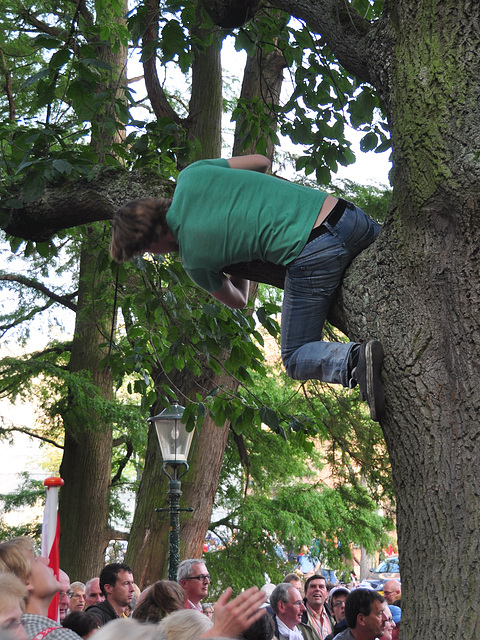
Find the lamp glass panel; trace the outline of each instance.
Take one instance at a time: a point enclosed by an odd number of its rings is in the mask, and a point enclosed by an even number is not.
[[[194,431],[187,432],[185,425],[178,419],[160,419],[155,421],[157,435],[163,458],[165,462],[172,461],[187,462],[189,452],[193,437]]]

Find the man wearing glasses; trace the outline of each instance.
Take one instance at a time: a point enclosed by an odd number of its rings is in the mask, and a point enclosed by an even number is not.
[[[305,606],[300,593],[291,583],[280,583],[274,590],[270,597],[270,605],[275,614],[274,622],[275,624],[275,630],[274,635],[279,640],[304,640],[304,636],[297,625],[301,622],[303,612],[305,611]]]
[[[210,579],[205,563],[199,559],[188,559],[181,562],[178,568],[177,577],[177,581],[182,587],[185,593],[185,608],[192,609],[196,609],[201,612],[203,612],[201,604],[201,600],[207,597]]]
[[[332,633],[327,636],[325,640],[331,640],[339,633],[347,628],[347,624],[345,618],[345,601],[350,592],[346,587],[339,586],[332,589],[329,595],[330,610],[334,616],[335,624]]]

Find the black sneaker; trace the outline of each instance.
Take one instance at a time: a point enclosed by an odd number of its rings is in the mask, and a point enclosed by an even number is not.
[[[383,418],[385,411],[385,399],[383,385],[381,378],[381,371],[384,355],[382,344],[378,340],[361,343],[358,355],[358,363],[352,374],[358,383],[360,388],[361,398],[369,404],[371,419],[378,422]]]

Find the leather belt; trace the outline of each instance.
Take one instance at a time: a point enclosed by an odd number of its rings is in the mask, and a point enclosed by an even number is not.
[[[338,199],[338,201],[327,217],[325,219],[319,226],[313,228],[307,240],[306,244],[307,244],[319,236],[327,232],[328,232],[328,228],[323,224],[328,221],[329,225],[333,227],[336,225],[344,213],[346,208],[351,208],[354,206],[349,202],[342,199]]]

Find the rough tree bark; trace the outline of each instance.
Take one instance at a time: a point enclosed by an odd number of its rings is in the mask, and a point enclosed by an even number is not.
[[[59,494],[59,513],[62,530],[60,545],[61,566],[73,580],[85,581],[98,574],[104,563],[104,552],[109,540],[108,526],[112,447],[112,434],[111,425],[104,422],[94,410],[93,399],[90,407],[73,391],[66,402],[66,409],[62,416],[65,431],[64,448],[60,473],[65,482]],[[109,333],[107,322],[112,322],[113,304],[104,291],[112,288],[105,274],[101,278],[97,271],[96,254],[86,242],[82,250],[75,332],[68,369],[73,373],[89,373],[99,395],[106,399],[113,400],[112,378],[109,371],[98,367],[105,354],[101,346]],[[85,554],[85,546],[77,541],[95,540],[97,544],[91,544]]]
[[[397,500],[397,523],[402,581],[402,637],[414,640],[426,637],[469,640],[480,637],[478,590],[480,483],[477,471],[480,462],[478,409],[480,398],[477,386],[480,356],[478,250],[480,238],[479,90],[480,4],[469,0],[407,0],[385,3],[383,16],[376,25],[367,25],[342,1],[330,0],[316,3],[276,0],[272,3],[306,20],[310,27],[321,32],[345,68],[372,82],[383,99],[392,131],[394,200],[378,241],[355,261],[344,282],[340,299],[347,333],[352,339],[372,337],[382,340],[386,353],[384,376],[388,411],[382,425],[390,455]],[[451,598],[452,590],[462,598]]]

